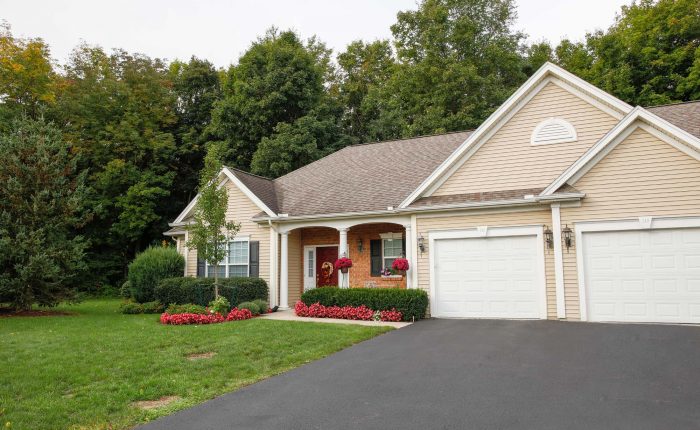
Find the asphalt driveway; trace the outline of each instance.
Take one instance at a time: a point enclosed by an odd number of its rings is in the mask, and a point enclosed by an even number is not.
[[[700,429],[700,327],[677,326],[573,323],[549,321],[429,320],[375,338],[318,361],[143,426],[142,430],[241,429],[490,429]]]

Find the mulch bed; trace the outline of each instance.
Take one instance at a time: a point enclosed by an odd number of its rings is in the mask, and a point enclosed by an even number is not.
[[[0,318],[19,317],[31,317],[54,316],[69,316],[76,314],[72,312],[49,310],[39,310],[35,309],[29,310],[23,310],[17,311],[13,309],[9,308],[0,308]]]

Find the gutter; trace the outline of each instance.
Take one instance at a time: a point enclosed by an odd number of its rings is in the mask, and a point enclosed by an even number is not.
[[[584,193],[561,193],[559,194],[543,196],[539,195],[529,195],[524,198],[483,202],[463,203],[436,205],[421,207],[411,207],[378,211],[353,212],[311,215],[289,216],[265,217],[252,218],[253,221],[260,222],[278,222],[308,220],[315,220],[345,218],[349,218],[361,216],[386,216],[420,212],[474,209],[508,206],[516,207],[537,204],[546,204],[550,202],[573,201],[586,197]]]

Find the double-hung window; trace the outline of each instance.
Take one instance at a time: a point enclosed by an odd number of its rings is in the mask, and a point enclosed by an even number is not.
[[[401,233],[389,233],[387,234],[382,234],[382,260],[384,268],[391,268],[393,261],[403,255],[403,238]]]
[[[214,277],[216,272],[219,278],[245,277],[249,276],[249,243],[248,239],[238,240],[228,242],[226,255],[222,263],[216,266],[211,266],[207,265],[206,277]]]

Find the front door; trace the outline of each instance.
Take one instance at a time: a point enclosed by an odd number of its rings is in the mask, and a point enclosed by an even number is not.
[[[328,247],[317,247],[316,250],[315,272],[316,276],[316,287],[325,286],[338,286],[338,274],[334,267],[334,263],[338,258],[338,248],[335,246],[330,246]]]

